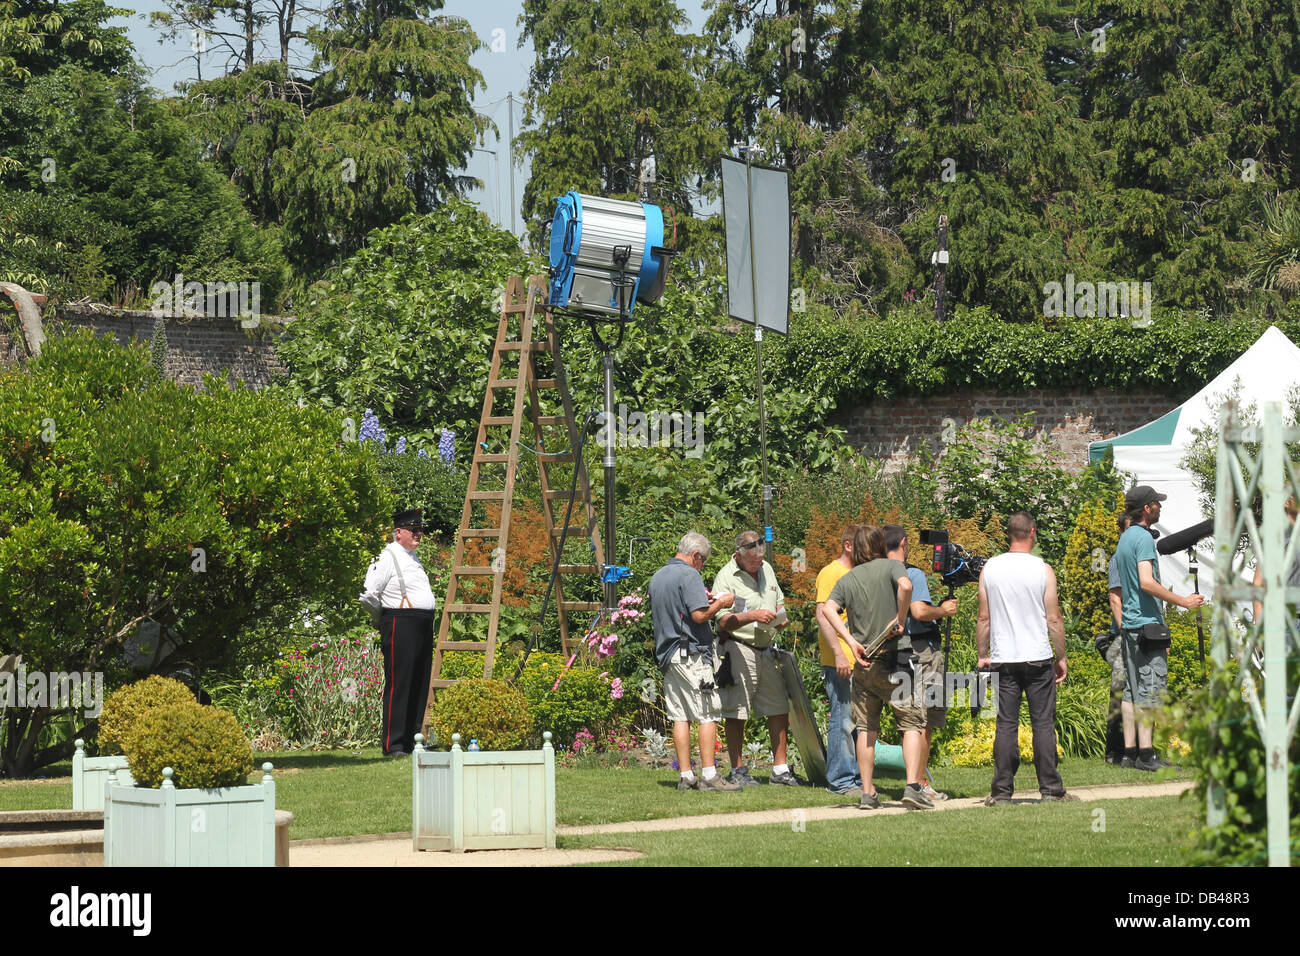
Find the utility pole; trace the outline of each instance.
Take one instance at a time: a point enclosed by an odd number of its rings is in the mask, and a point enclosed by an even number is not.
[[[508,119],[509,153],[510,190],[511,233],[518,239],[518,234],[515,229],[515,213],[516,209],[515,192],[515,164],[514,141],[513,112],[513,91],[507,93]]]
[[[932,258],[932,263],[937,265],[935,319],[940,322],[944,321],[946,267],[949,261],[949,255],[947,251],[947,243],[948,221],[946,215],[941,215],[939,219],[938,234],[938,250]]]

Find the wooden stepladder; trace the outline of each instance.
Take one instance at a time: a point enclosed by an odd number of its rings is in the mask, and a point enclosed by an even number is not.
[[[556,560],[570,503],[570,486],[575,488],[565,545],[589,546],[590,560],[585,563],[560,563],[552,599],[558,610],[563,652],[570,653],[569,612],[597,612],[602,602],[567,601],[562,584],[565,575],[597,575],[605,560],[585,462],[576,454],[580,437],[560,353],[560,339],[552,313],[546,307],[546,276],[531,276],[526,289],[522,277],[514,276],[507,281],[452,563],[450,578],[437,632],[425,725],[436,691],[456,682],[440,677],[445,653],[451,650],[484,652],[483,677],[493,675],[503,586],[509,552],[509,527],[521,451],[537,459],[542,503],[552,563]],[[559,489],[553,486],[551,467],[560,463],[577,469],[576,484],[567,468]],[[525,450],[521,441],[525,412],[533,427],[534,443]],[[453,639],[453,622],[466,624],[474,640]],[[487,563],[483,563],[487,543],[495,541]],[[550,447],[563,447],[565,451],[547,452],[548,438]],[[537,369],[549,359],[550,370]],[[537,323],[539,309],[545,319]]]

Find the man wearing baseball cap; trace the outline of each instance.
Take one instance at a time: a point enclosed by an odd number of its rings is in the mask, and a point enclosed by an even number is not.
[[[415,554],[422,536],[422,513],[419,508],[395,512],[393,540],[371,564],[366,576],[362,601],[379,599],[382,610],[378,627],[384,661],[385,684],[382,705],[381,743],[385,754],[402,758],[414,750],[414,735],[420,731],[426,705],[432,666],[434,597],[427,574]]]
[[[1153,746],[1153,712],[1167,686],[1169,631],[1164,621],[1163,601],[1191,610],[1204,604],[1201,594],[1179,597],[1160,583],[1158,558],[1152,528],[1160,518],[1161,503],[1168,498],[1147,484],[1129,489],[1125,498],[1126,511],[1132,523],[1119,539],[1115,557],[1121,585],[1123,657],[1127,678],[1122,700],[1132,703],[1136,711],[1137,725],[1124,727],[1125,751],[1121,766],[1153,771],[1169,765],[1156,756]]]

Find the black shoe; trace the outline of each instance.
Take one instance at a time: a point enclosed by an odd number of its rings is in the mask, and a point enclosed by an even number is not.
[[[403,758],[408,756],[407,751],[399,748],[395,748],[387,753],[387,756],[395,758]]]
[[[1170,766],[1154,756],[1149,759],[1138,758],[1132,766],[1136,769],[1149,772],[1155,772],[1168,766]]]
[[[982,800],[980,805],[988,807],[1004,805],[1009,805],[1013,802],[1010,798],[1002,797],[996,797],[991,795]]]
[[[804,784],[790,771],[788,770],[781,774],[773,773],[769,779],[769,784],[792,786],[801,786]]]
[[[1076,795],[1065,792],[1059,794],[1043,794],[1040,798],[1041,802],[1077,802],[1081,799]]]

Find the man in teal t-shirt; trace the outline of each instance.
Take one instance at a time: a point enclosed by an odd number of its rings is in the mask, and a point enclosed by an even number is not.
[[[1126,726],[1123,766],[1153,771],[1169,765],[1157,757],[1152,745],[1153,711],[1167,685],[1168,640],[1149,633],[1151,625],[1161,625],[1164,621],[1162,601],[1189,609],[1201,606],[1203,599],[1199,594],[1181,597],[1164,587],[1159,580],[1159,562],[1151,527],[1159,520],[1162,501],[1168,498],[1145,484],[1127,491],[1125,503],[1132,524],[1120,537],[1115,557],[1120,580],[1122,608],[1121,637],[1127,678],[1123,699],[1133,704],[1137,713],[1137,727]]]

